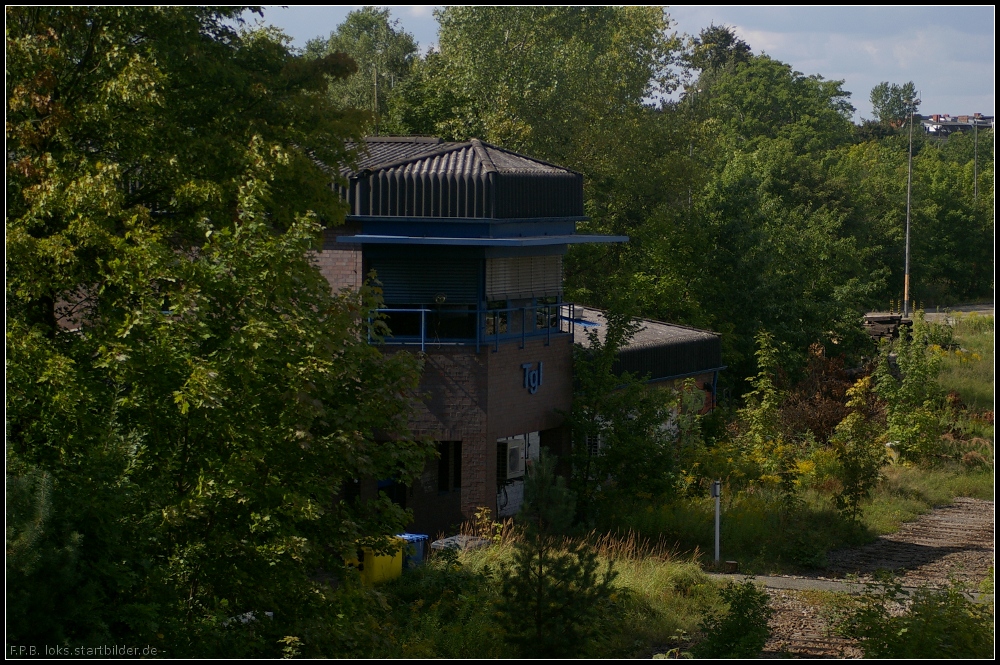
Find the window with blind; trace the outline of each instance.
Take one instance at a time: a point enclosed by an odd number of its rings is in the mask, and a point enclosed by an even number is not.
[[[549,256],[510,257],[486,259],[486,292],[487,300],[502,300],[532,298],[561,295],[562,287],[562,255]]]

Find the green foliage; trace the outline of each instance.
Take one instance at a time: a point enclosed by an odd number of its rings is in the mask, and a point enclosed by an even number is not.
[[[748,405],[737,414],[746,427],[746,437],[751,445],[764,447],[768,446],[781,435],[779,409],[783,396],[776,387],[775,375],[779,368],[777,354],[773,336],[766,331],[760,331],[756,336],[757,348],[756,357],[759,370],[752,383],[753,389],[744,396]]]
[[[576,509],[576,502],[574,493],[566,487],[565,477],[555,475],[556,459],[548,455],[546,451],[542,451],[539,460],[530,466],[524,482],[524,500],[519,515],[519,519],[531,524],[533,528],[543,533],[553,534],[565,534],[569,532],[575,517]]]
[[[586,139],[577,135],[576,129],[609,113],[618,115],[623,107],[670,90],[672,82],[668,66],[677,45],[664,34],[669,22],[660,7],[452,7],[437,11],[441,55],[445,63],[446,81],[439,81],[469,102],[464,108],[450,109],[454,119],[440,119],[439,123],[483,128],[482,138],[516,150],[554,159],[566,159],[566,148]]]
[[[588,347],[578,346],[574,352],[574,401],[568,420],[573,430],[574,442],[574,484],[581,518],[590,519],[601,502],[612,504],[621,499],[639,494],[647,497],[660,496],[672,492],[674,480],[675,450],[676,435],[663,425],[671,419],[676,403],[676,394],[646,385],[642,380],[627,373],[615,373],[614,366],[618,351],[631,339],[640,324],[622,312],[608,311],[603,341],[595,330],[588,330]],[[593,454],[587,443],[588,438],[602,441],[600,454]]]
[[[953,327],[958,348],[944,354],[938,379],[943,391],[956,394],[969,411],[965,416],[977,436],[992,440],[992,433],[984,430],[982,426],[987,424],[985,411],[994,411],[994,348],[995,344],[994,317],[971,314],[957,319]]]
[[[917,590],[908,600],[898,581],[887,578],[876,584],[869,584],[865,593],[837,624],[840,634],[859,640],[866,658],[989,658],[993,656],[994,644],[994,614],[992,603],[978,603],[968,598],[964,588],[954,585],[938,590],[925,587]]]
[[[396,87],[406,80],[416,59],[417,45],[412,35],[401,29],[398,21],[389,21],[390,9],[365,7],[348,13],[344,21],[332,32],[327,40],[315,39],[308,42],[306,48],[306,58],[340,53],[347,54],[357,64],[357,71],[348,77],[331,80],[328,95],[341,108],[354,108],[372,112],[376,134],[383,123],[381,119],[386,114]]]
[[[102,631],[100,610],[102,602],[100,591],[82,580],[78,560],[82,537],[78,532],[68,530],[69,525],[53,519],[51,474],[27,468],[8,456],[9,473],[6,490],[7,632],[14,637],[48,636],[59,644],[75,633],[90,633]]]
[[[714,71],[724,67],[730,67],[735,68],[739,64],[748,62],[752,56],[752,51],[749,45],[737,37],[733,28],[726,26],[717,26],[713,24],[699,32],[698,36],[691,39],[685,59],[686,63],[694,69]]]
[[[460,553],[453,550],[434,554],[425,565],[407,572],[400,578],[372,589],[358,588],[350,591],[357,604],[350,611],[356,625],[339,625],[337,640],[345,642],[345,635],[352,635],[352,644],[327,650],[342,656],[365,657],[385,657],[512,658],[521,655],[520,647],[505,640],[506,616],[499,608],[503,603],[502,576],[495,571],[512,566],[517,550],[514,540],[506,538],[492,546]],[[650,548],[633,539],[620,539],[609,535],[587,545],[603,561],[614,557],[617,571],[610,597],[600,603],[600,611],[590,616],[590,626],[586,653],[594,657],[637,657],[665,644],[684,644],[705,610],[719,606],[716,588],[694,562],[677,560],[662,548]]]
[[[380,589],[391,611],[380,618],[382,625],[377,629],[391,638],[391,645],[366,655],[370,657],[441,658],[496,658],[510,655],[503,638],[502,625],[498,622],[493,608],[499,596],[500,586],[498,577],[489,565],[475,569],[464,564],[455,550],[441,554],[436,553],[426,564],[406,573],[403,577]]]
[[[522,537],[516,544],[512,565],[501,568],[503,595],[498,606],[507,639],[524,657],[563,657],[585,655],[595,634],[596,618],[610,595],[615,574],[610,560],[602,576],[598,575],[599,564],[596,552],[585,543],[560,543],[555,534],[568,530],[574,517],[575,501],[563,478],[554,476],[555,460],[544,454],[531,468],[525,483],[525,502],[520,515],[525,519]]]
[[[523,657],[574,657],[588,654],[596,627],[596,622],[612,593],[612,585],[615,575],[610,560],[603,573],[599,573],[599,564],[596,553],[581,542],[564,549],[561,542],[546,534],[529,529],[523,541],[517,543],[512,566],[501,570],[503,594],[497,608],[507,639]]]
[[[772,486],[778,490],[784,504],[790,507],[797,502],[797,482],[796,445],[786,436],[781,425],[780,405],[785,397],[775,384],[775,376],[779,368],[777,353],[772,334],[762,330],[757,336],[757,362],[759,369],[757,376],[751,381],[753,388],[746,396],[747,405],[737,413],[743,430],[736,440],[736,445],[750,466],[747,480],[765,487]]]
[[[700,628],[705,634],[704,639],[695,646],[691,653],[699,658],[757,658],[770,636],[768,622],[774,612],[769,603],[769,598],[765,590],[756,586],[752,577],[738,583],[730,580],[720,593],[728,608],[724,615],[710,614],[703,622]]]
[[[330,586],[317,581],[317,571],[337,577],[356,540],[398,531],[408,516],[385,498],[365,504],[340,500],[341,485],[359,476],[412,478],[430,452],[407,434],[406,424],[420,363],[406,353],[387,356],[367,344],[366,313],[380,302],[373,288],[335,297],[309,257],[326,223],[342,218],[343,210],[315,158],[334,165],[347,159],[344,140],[358,136],[356,117],[333,108],[323,96],[329,76],[344,77],[353,66],[335,54],[307,61],[291,56],[280,34],[230,28],[239,8],[8,8],[7,240],[7,485],[30,499],[13,501],[7,547],[26,554],[7,559],[14,643],[140,641],[173,655],[281,655],[283,647],[315,654],[316,636],[337,622]],[[376,444],[376,435],[398,441]]]
[[[886,420],[889,441],[894,445],[902,458],[917,461],[930,461],[943,454],[941,438],[945,428],[941,410],[943,396],[936,380],[941,358],[928,344],[928,327],[921,312],[916,313],[911,335],[902,335],[894,344],[883,347],[874,376],[874,391],[886,404]]]
[[[882,478],[882,469],[888,461],[882,425],[875,419],[872,386],[872,376],[861,378],[848,392],[848,407],[851,411],[836,427],[831,443],[839,465],[838,477],[841,487],[834,497],[837,507],[853,520],[859,520],[861,502],[869,498]]]
[[[850,118],[854,108],[849,102],[850,93],[842,89],[843,81],[826,81],[819,75],[806,76],[787,65],[764,55],[748,57],[736,57],[731,66],[703,72],[697,83],[689,88],[688,95],[696,95],[698,108],[716,123],[730,149],[752,150],[762,141],[768,139],[785,139],[794,152],[806,152],[830,148],[849,139],[852,133]]]
[[[875,117],[881,124],[898,127],[908,120],[917,110],[921,101],[916,96],[915,84],[911,81],[901,85],[881,82],[871,90],[870,99]]]

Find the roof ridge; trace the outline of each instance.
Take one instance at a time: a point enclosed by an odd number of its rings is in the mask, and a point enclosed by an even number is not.
[[[469,142],[472,146],[477,155],[483,163],[484,169],[488,172],[498,172],[497,168],[488,152],[484,147],[483,142],[477,138],[471,138]]]
[[[457,142],[449,142],[443,141],[439,143],[421,142],[415,141],[409,145],[435,145],[435,149],[415,155],[410,155],[384,162],[374,164],[360,169],[352,175],[356,176],[397,167],[431,158],[440,156],[466,148],[471,148],[479,159],[486,172],[500,173],[504,172],[495,163],[488,149],[515,156],[530,162],[546,166],[566,172],[582,176],[581,172],[566,167],[561,165],[494,145],[476,138],[472,138],[467,141]],[[369,158],[372,154],[368,148],[368,138],[364,138],[359,146]],[[390,143],[387,141],[373,141],[373,143]],[[408,142],[399,141],[400,145]]]

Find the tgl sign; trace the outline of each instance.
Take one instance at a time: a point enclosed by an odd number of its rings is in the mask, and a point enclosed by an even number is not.
[[[528,389],[530,394],[535,394],[542,384],[543,370],[543,363],[539,361],[536,368],[532,370],[532,363],[525,363],[521,365],[524,373],[524,388]]]

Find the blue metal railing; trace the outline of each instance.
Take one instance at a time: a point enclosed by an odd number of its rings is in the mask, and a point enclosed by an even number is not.
[[[427,344],[446,345],[475,345],[478,353],[482,344],[492,343],[496,352],[501,341],[520,340],[521,349],[529,338],[545,337],[547,346],[550,342],[552,335],[573,334],[575,322],[575,309],[572,303],[559,303],[495,309],[463,310],[448,310],[442,311],[426,308],[380,308],[375,313],[391,318],[393,314],[420,314],[419,334],[392,334],[382,339],[381,343],[392,345],[419,345],[424,352]],[[436,334],[429,334],[428,323],[430,318],[445,316],[458,319],[464,314],[475,319],[474,336],[442,337]],[[373,341],[369,332],[369,344]]]

